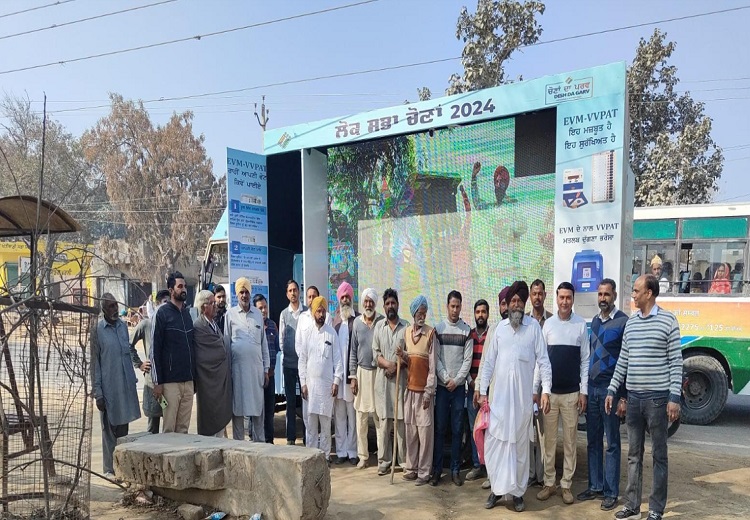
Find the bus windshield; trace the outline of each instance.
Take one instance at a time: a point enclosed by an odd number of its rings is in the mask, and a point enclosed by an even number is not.
[[[208,252],[208,259],[209,271],[208,278],[213,285],[220,284],[227,284],[229,280],[228,251],[228,246],[227,242],[212,243]]]

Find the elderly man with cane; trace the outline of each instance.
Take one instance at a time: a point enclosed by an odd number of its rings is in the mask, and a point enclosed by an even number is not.
[[[438,343],[436,334],[433,328],[425,324],[428,308],[427,299],[420,294],[409,306],[415,324],[406,328],[405,335],[405,349],[397,348],[397,354],[408,368],[404,405],[404,420],[406,428],[406,468],[403,476],[404,480],[415,481],[415,485],[420,486],[428,483],[432,461],[434,437],[434,397],[437,383],[436,372]]]
[[[404,346],[404,333],[409,323],[399,318],[398,311],[399,305],[397,291],[389,288],[384,293],[383,297],[386,319],[380,321],[375,325],[373,341],[373,356],[378,366],[375,381],[375,407],[378,420],[377,438],[378,448],[378,475],[387,475],[392,465],[403,461],[405,450],[403,412],[404,373],[398,367],[403,363],[397,358],[396,349]],[[391,432],[393,430],[396,448],[392,451]]]

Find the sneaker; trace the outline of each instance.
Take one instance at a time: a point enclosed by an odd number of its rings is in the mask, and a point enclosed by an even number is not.
[[[593,500],[597,498],[603,498],[603,493],[600,491],[595,491],[590,489],[586,489],[586,490],[578,494],[576,498],[580,501],[584,501]]]
[[[635,510],[625,506],[623,509],[615,514],[615,518],[618,520],[640,520],[641,514],[639,510]]]
[[[496,495],[495,494],[491,492],[486,502],[485,507],[486,509],[490,509],[494,508],[501,497]]]
[[[565,504],[569,505],[574,503],[574,497],[570,489],[568,488],[562,488],[562,499]]]
[[[402,475],[402,479],[405,480],[409,481],[413,481],[417,479],[417,473],[415,472],[406,472]]]
[[[482,483],[481,488],[487,490],[485,489],[490,489],[491,485],[490,481],[491,480],[487,479]]]
[[[386,465],[382,464],[378,466],[378,473],[377,471],[378,476],[383,476],[388,474],[389,473],[389,469],[388,465]]]
[[[513,496],[514,511],[519,512],[519,513],[524,511],[525,509],[525,505],[523,497],[519,497]]]
[[[417,478],[415,482],[415,486],[423,486],[428,483],[428,479],[426,478]]]
[[[602,502],[600,508],[605,511],[609,511],[615,508],[617,504],[618,500],[617,497],[605,497]]]
[[[481,466],[479,467],[475,467],[470,470],[467,474],[465,478],[465,480],[470,481],[478,480],[480,478],[485,477],[484,472],[485,473],[482,467]]]
[[[647,520],[662,520],[662,514],[652,510],[650,510],[648,515]]]
[[[544,486],[542,490],[537,494],[537,499],[541,501],[545,501],[556,494],[557,489],[555,485],[550,486]]]
[[[451,477],[452,481],[454,485],[459,486],[459,487],[463,485],[463,482],[460,477],[460,473],[457,471],[453,471]]]

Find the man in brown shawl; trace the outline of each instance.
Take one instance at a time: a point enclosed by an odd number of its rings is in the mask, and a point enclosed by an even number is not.
[[[201,313],[194,322],[195,357],[196,365],[195,386],[197,397],[197,425],[198,435],[225,437],[225,428],[232,418],[232,386],[229,359],[223,339],[223,334],[214,321],[216,310],[215,297],[211,291],[203,290],[196,296],[195,307]]]

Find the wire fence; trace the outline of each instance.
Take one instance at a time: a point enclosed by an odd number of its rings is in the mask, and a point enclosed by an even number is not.
[[[97,309],[48,300],[42,297],[32,297],[20,302],[10,298],[0,298],[0,412],[2,464],[0,479],[0,520],[21,518],[74,520],[89,518],[92,414],[89,333],[97,317]]]

